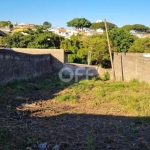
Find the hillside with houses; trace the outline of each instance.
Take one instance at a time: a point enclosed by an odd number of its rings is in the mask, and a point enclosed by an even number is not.
[[[105,30],[104,28],[104,24],[103,26],[100,25],[99,27],[99,24],[103,24],[103,21],[101,20],[96,20],[95,22],[91,23],[91,26],[83,28],[77,29],[78,28],[71,26],[73,27],[69,29],[67,26],[67,28],[61,27],[56,27],[50,26],[47,30],[52,32],[60,36],[62,36],[69,39],[72,35],[76,35],[80,33],[84,34],[86,36],[90,36],[96,34],[103,34]],[[6,33],[12,33],[12,34],[16,32],[20,32],[24,35],[26,35],[25,31],[28,29],[36,30],[36,27],[42,25],[38,25],[30,23],[19,23],[15,22],[14,24],[9,21],[1,21],[0,26],[0,31],[2,31]],[[150,33],[143,30],[140,31],[135,29],[135,30],[131,28],[130,33],[140,38],[150,37]],[[127,28],[125,27],[129,25],[125,25],[121,28]],[[117,27],[118,26],[114,25],[115,26]],[[96,26],[97,24],[97,28]],[[131,26],[130,24],[129,26]]]

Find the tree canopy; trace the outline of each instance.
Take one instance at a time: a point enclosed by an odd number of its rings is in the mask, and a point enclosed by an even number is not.
[[[80,48],[81,44],[81,42],[80,37],[83,35],[78,34],[77,36],[73,35],[73,37],[72,35],[70,39],[66,39],[61,42],[61,48],[66,50],[70,50],[74,53],[70,55],[68,57],[68,62],[82,63],[82,60],[80,56],[78,56],[78,52]]]
[[[40,49],[49,48],[60,48],[60,44],[61,42],[64,38],[53,33],[48,31],[44,31],[42,27],[38,27],[35,31],[30,29],[26,30],[26,33],[29,35],[22,35],[22,33],[20,32],[14,33],[13,35],[9,35],[5,38],[3,38],[3,41],[2,41],[4,45],[7,45],[7,47],[25,48],[42,48]]]
[[[129,52],[133,52],[146,53],[150,53],[150,38],[140,38],[142,39],[137,39],[129,49]]]
[[[0,27],[7,27],[12,28],[13,26],[13,24],[9,21],[0,21]]]
[[[82,35],[73,36],[69,39],[67,39],[61,42],[61,48],[66,49],[72,50],[73,54],[69,55],[69,62],[83,63],[87,63],[89,51],[91,50],[92,54],[91,55],[91,64],[100,64],[104,67],[110,67],[110,63],[108,47],[106,37],[105,35],[101,35],[97,34],[88,37],[84,39],[83,40]]]
[[[91,22],[88,20],[84,18],[74,18],[74,19],[68,22],[67,21],[67,26],[70,27],[75,27],[77,29],[89,28],[91,26]]]
[[[92,23],[92,26],[91,24],[90,29],[95,29],[95,30],[100,28],[104,30],[105,30],[105,26],[104,22],[100,22],[96,23]],[[115,24],[107,22],[107,26],[108,30],[112,30],[112,29],[117,27]]]
[[[82,47],[80,48],[79,52],[78,52],[80,56],[83,56],[81,57],[87,60],[88,58],[89,51],[91,51],[92,55],[91,53],[91,64],[95,65],[96,64],[101,64],[103,68],[104,67],[110,67],[110,60],[108,46],[106,36],[104,35],[95,34],[95,35],[90,36],[85,39],[82,43]]]
[[[150,30],[150,28],[144,25],[140,24],[135,24],[133,25],[124,25],[122,28],[129,31],[132,30],[140,31],[141,32],[145,32],[149,30]]]
[[[113,29],[109,34],[110,39],[112,43],[114,51],[119,52],[127,52],[130,47],[133,43],[135,39],[135,38],[134,36],[130,34],[130,32],[121,28],[116,28],[118,29]]]
[[[43,24],[43,27],[44,29],[51,28],[52,24],[49,22],[45,21]]]

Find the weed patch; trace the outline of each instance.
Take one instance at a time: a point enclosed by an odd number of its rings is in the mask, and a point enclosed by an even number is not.
[[[105,72],[102,77],[102,80],[105,81],[110,80],[110,76],[109,72]]]
[[[86,150],[94,150],[94,141],[92,137],[90,136],[88,136],[86,140],[87,140],[87,145]]]
[[[70,102],[74,103],[78,101],[77,100],[76,96],[75,96],[71,94],[63,94],[59,95],[55,98],[59,101],[62,102],[67,101],[65,102]]]

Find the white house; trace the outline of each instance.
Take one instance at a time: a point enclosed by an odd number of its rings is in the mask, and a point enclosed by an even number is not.
[[[97,20],[96,23],[104,22],[102,20]]]
[[[102,34],[104,31],[104,30],[100,28],[95,31]]]
[[[69,35],[67,31],[65,30],[67,29],[59,28],[51,28],[47,30],[50,31],[54,33],[64,37],[67,38],[68,38]]]
[[[66,30],[69,35],[70,36],[79,34],[78,33],[78,31],[76,30]]]

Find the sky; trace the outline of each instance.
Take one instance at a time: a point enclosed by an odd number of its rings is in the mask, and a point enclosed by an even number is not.
[[[106,19],[107,21],[115,24],[119,27],[129,24],[143,24],[149,27],[150,27],[150,0],[0,0],[0,21],[10,21],[13,23],[17,22],[18,23],[29,23],[33,24],[42,25],[44,21],[47,21],[51,23],[53,27],[65,27],[66,29],[66,23],[71,20],[75,18],[84,18],[88,19],[88,20],[93,23],[97,20],[102,20]]]

